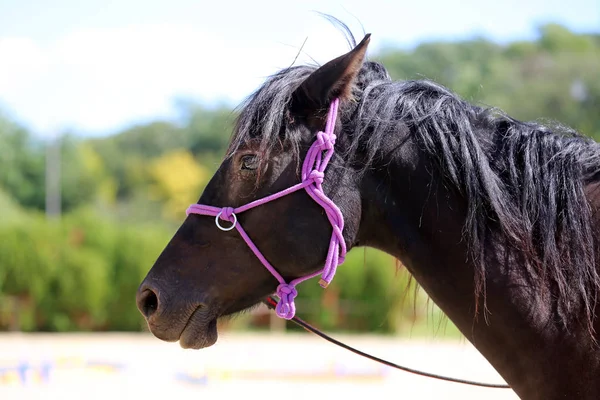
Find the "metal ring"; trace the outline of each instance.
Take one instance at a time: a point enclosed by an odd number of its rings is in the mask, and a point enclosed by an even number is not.
[[[237,223],[237,217],[235,213],[230,214],[233,216],[234,220],[231,226],[226,228],[220,225],[220,217],[223,211],[222,210],[216,215],[215,222],[216,224],[219,229],[223,231],[229,231],[235,228],[235,227]]]

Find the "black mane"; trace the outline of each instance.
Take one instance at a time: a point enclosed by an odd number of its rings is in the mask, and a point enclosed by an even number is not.
[[[471,105],[440,85],[429,81],[392,81],[384,67],[377,62],[364,62],[354,87],[355,102],[349,102],[342,107],[341,116],[344,132],[340,137],[344,162],[351,164],[357,159],[368,168],[386,139],[397,132],[400,123],[410,127],[413,137],[429,158],[433,159],[441,176],[465,198],[468,208],[464,231],[468,238],[477,267],[475,272],[476,298],[482,294],[485,302],[486,257],[498,247],[489,244],[503,244],[525,263],[526,273],[534,288],[554,296],[554,306],[565,326],[581,316],[591,332],[594,308],[600,285],[600,278],[596,270],[596,253],[590,207],[584,194],[585,185],[600,171],[600,147],[590,139],[559,125],[551,128],[538,123],[518,121],[497,110]],[[242,105],[229,151],[231,155],[238,146],[250,140],[259,140],[264,159],[268,159],[275,146],[283,142],[292,146],[297,156],[302,145],[300,137],[286,136],[284,114],[293,91],[317,67],[311,66],[295,66],[273,75]]]

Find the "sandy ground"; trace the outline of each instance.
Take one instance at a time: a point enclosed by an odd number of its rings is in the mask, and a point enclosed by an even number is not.
[[[177,343],[164,343],[147,334],[90,334],[43,335],[3,334],[0,338],[0,400],[57,399],[168,399],[185,398],[250,399],[278,398],[284,400],[354,398],[379,397],[412,399],[518,399],[511,389],[487,389],[435,380],[388,368],[339,348],[319,338],[305,334],[224,334],[215,346],[201,351],[182,350]],[[482,356],[468,342],[426,341],[360,336],[337,336],[349,344],[376,355],[413,368],[450,376],[496,383],[505,383]],[[28,367],[20,378],[17,371],[19,365]]]

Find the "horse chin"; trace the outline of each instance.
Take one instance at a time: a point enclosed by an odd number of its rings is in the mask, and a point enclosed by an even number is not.
[[[197,308],[191,315],[179,338],[179,343],[182,348],[187,349],[201,349],[209,347],[215,344],[218,338],[217,321],[231,319],[238,315],[252,310],[261,304],[261,300],[251,299],[246,299],[226,309],[220,314],[212,313],[205,308]]]
[[[186,326],[180,335],[179,342],[180,346],[184,349],[201,349],[209,347],[215,344],[218,338],[217,325],[217,318],[207,319],[195,311],[190,318]]]

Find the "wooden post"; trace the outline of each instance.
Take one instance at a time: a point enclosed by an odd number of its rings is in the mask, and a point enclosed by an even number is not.
[[[61,146],[62,142],[60,137],[56,137],[46,145],[46,181],[45,183],[46,199],[45,209],[47,218],[56,218],[61,216],[61,170],[60,166],[61,162]]]

